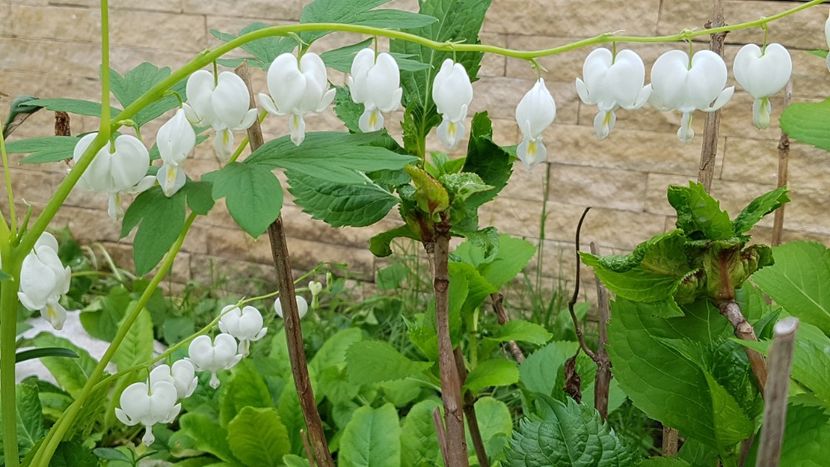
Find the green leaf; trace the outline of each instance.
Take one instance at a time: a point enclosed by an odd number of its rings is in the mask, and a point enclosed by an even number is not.
[[[676,186],[672,185],[668,189],[668,201],[677,212],[677,227],[682,230],[692,239],[727,240],[733,237],[735,230],[727,212],[721,209],[718,201],[706,192],[702,184],[695,182],[690,182],[688,187]]]
[[[490,396],[480,397],[475,403],[474,408],[480,433],[485,445],[485,449],[488,455],[491,459],[500,457],[513,430],[513,425],[510,410],[505,403]],[[473,454],[473,445],[469,437],[469,431],[467,431],[467,441],[468,447]]]
[[[84,445],[77,441],[64,441],[59,444],[49,464],[50,467],[95,467],[99,466],[97,457]]]
[[[337,184],[305,175],[301,173],[288,172],[290,187],[289,191],[294,195],[295,201],[304,211],[316,219],[322,220],[334,227],[348,226],[359,227],[370,225],[384,218],[391,208],[397,204],[398,198],[379,186],[368,181],[364,184]]]
[[[6,151],[10,154],[20,153],[29,155],[20,161],[25,164],[37,164],[62,161],[72,158],[75,145],[76,145],[80,138],[69,136],[48,136],[46,137],[38,137],[14,141],[7,143]]]
[[[18,442],[20,450],[20,454],[24,455],[38,443],[46,435],[46,428],[44,424],[41,405],[38,395],[38,387],[34,384],[18,384],[16,394],[15,392],[16,403],[15,407]]]
[[[286,136],[268,142],[259,148],[245,160],[245,165],[263,167],[268,169],[281,168],[334,183],[343,184],[347,183],[362,184],[366,182],[365,176],[358,172],[371,172],[381,170],[399,170],[407,164],[416,161],[415,157],[398,154],[382,146],[388,140],[378,133],[356,134],[334,132],[311,132],[306,134],[303,145],[297,146]]]
[[[487,387],[500,386],[508,386],[519,381],[519,371],[515,362],[502,358],[480,361],[477,366],[470,371],[464,384],[465,389],[475,393]]]
[[[213,207],[215,203],[212,194],[212,186],[209,182],[203,181],[196,182],[192,181],[188,181],[182,189],[186,193],[187,199],[187,204],[191,211],[199,215],[207,215]]]
[[[185,212],[186,192],[181,190],[172,197],[165,196],[160,187],[156,186],[138,195],[125,213],[122,223],[121,236],[125,237],[138,225],[138,229],[133,242],[133,253],[136,271],[137,275],[144,275],[156,266],[176,240],[184,226],[185,218]]]
[[[124,339],[114,355],[113,360],[119,371],[124,371],[133,367],[145,364],[152,358],[153,354],[154,335],[153,334],[153,323],[149,313],[145,308],[139,314],[135,322],[130,326]],[[130,305],[135,306],[135,301]]]
[[[385,9],[374,10],[372,9],[390,1],[388,0],[370,0],[355,2],[350,2],[339,0],[315,0],[304,7],[300,19],[300,23],[336,23],[355,24],[390,29],[403,29],[423,26],[436,22],[435,18],[410,12]],[[304,41],[310,43],[328,34],[328,31],[314,31],[300,34]]]
[[[132,299],[130,292],[127,288],[122,285],[111,287],[106,295],[100,298],[82,311],[80,315],[81,322],[85,330],[92,336],[102,340],[112,341],[117,333],[118,327]]]
[[[391,242],[397,238],[408,238],[414,240],[420,240],[416,234],[412,231],[408,225],[404,225],[381,233],[374,236],[370,239],[370,244],[369,249],[376,257],[384,257],[392,255]]]
[[[783,112],[780,118],[781,129],[791,138],[800,142],[817,147],[826,151],[830,151],[830,98],[818,103],[798,103],[790,104]]]
[[[328,68],[347,73],[351,72],[351,66],[355,56],[360,50],[372,46],[373,39],[370,38],[354,44],[323,52],[320,56]],[[415,60],[408,54],[390,53],[397,63],[400,70],[405,71],[414,71],[426,69],[429,65]],[[342,88],[338,88],[338,94]]]
[[[213,184],[213,199],[226,198],[226,205],[231,215],[238,225],[250,235],[256,238],[267,230],[268,226],[276,220],[279,216],[283,201],[283,192],[279,181],[268,168],[253,164],[232,162],[226,165],[220,170],[206,174],[203,179]]]
[[[249,53],[251,57],[245,57],[245,60],[252,65],[262,69],[266,71],[274,59],[282,53],[291,52],[297,46],[297,42],[294,38],[288,37],[266,37],[243,44],[240,48]],[[228,42],[244,34],[268,27],[269,25],[259,22],[255,22],[243,28],[238,35],[220,32],[216,30],[210,30],[211,35],[224,42]],[[239,59],[224,59],[222,64],[227,66],[234,67],[238,66],[243,61]]]
[[[37,112],[40,108],[36,106],[27,106],[26,104],[31,101],[36,100],[36,98],[32,96],[24,96],[26,95],[13,98],[9,104],[9,111],[5,121],[1,127],[0,125],[0,130],[5,138],[8,138],[11,132],[33,114]]]
[[[236,417],[240,414],[245,407],[260,408],[268,408],[274,405],[268,388],[263,378],[251,362],[243,360],[243,362],[236,366],[229,381],[223,384],[219,401],[219,421],[222,426],[227,426]]]
[[[543,326],[528,321],[515,319],[508,322],[506,324],[495,329],[493,335],[487,338],[499,342],[503,342],[512,341],[525,342],[537,345],[543,345],[552,338],[552,334],[546,330]]]
[[[638,467],[691,467],[691,464],[682,459],[673,457],[654,457],[641,461],[638,465],[637,463]]]
[[[499,236],[499,242],[498,251],[493,260],[479,268],[482,275],[495,289],[500,289],[506,285],[518,275],[525,267],[536,252],[536,246],[525,240],[504,234]]]
[[[282,422],[275,408],[261,408],[245,407],[239,413],[228,425],[228,443],[233,455],[245,465],[256,466],[278,465],[284,455],[290,453],[290,444],[286,427]]]
[[[351,133],[360,133],[359,120],[364,110],[364,105],[353,101],[349,89],[345,86],[336,88],[336,93],[334,103],[334,109],[337,116]]]
[[[736,218],[734,224],[735,234],[739,235],[749,231],[758,222],[765,216],[774,211],[790,200],[787,187],[782,187],[764,194],[756,198],[746,206]]]
[[[401,452],[400,429],[397,412],[392,404],[388,403],[379,408],[361,407],[355,411],[350,421],[345,428],[340,442],[339,465],[346,467],[398,467],[401,462]]]
[[[518,429],[514,432],[507,455],[507,465],[516,466],[538,465],[577,466],[587,465],[598,466],[609,466],[630,465],[624,445],[609,426],[603,422],[594,408],[578,404],[570,398],[564,403],[549,399],[547,412],[543,418],[526,418],[521,421]]]
[[[53,98],[51,99],[38,99],[27,101],[24,105],[32,107],[39,107],[58,112],[59,111],[80,115],[96,117],[100,116],[102,107],[100,103],[86,100],[65,98]],[[111,106],[111,115],[117,115],[122,110]]]
[[[346,363],[350,381],[354,384],[363,385],[386,381],[402,379],[408,377],[420,375],[430,367],[432,363],[411,360],[400,353],[387,342],[368,340],[354,343],[349,348],[346,354]]]
[[[520,366],[519,370],[521,383],[527,390],[548,396],[552,395],[556,385],[557,377],[561,372],[562,365],[574,354],[577,346],[576,342],[552,342],[529,355]]]
[[[79,396],[88,378],[93,371],[97,363],[86,351],[76,346],[66,339],[47,333],[41,333],[32,340],[37,347],[60,347],[69,349],[77,354],[79,358],[45,357],[40,360],[54,377],[59,386],[75,398]]]
[[[403,423],[401,431],[401,459],[403,467],[425,467],[439,465],[441,461],[440,450],[435,430],[433,415],[434,410],[441,408],[441,403],[433,398],[417,402],[409,411]]]
[[[122,75],[112,68],[110,72],[112,93],[125,109],[157,84],[168,77],[172,73],[169,67],[159,68],[149,62],[144,62]],[[170,110],[179,106],[179,101],[173,94],[160,98],[141,109],[132,119],[137,125],[142,126]],[[182,80],[171,88],[171,91],[178,92],[184,99],[186,81]]]
[[[15,363],[19,363],[25,361],[33,359],[39,359],[45,357],[49,357],[78,358],[78,355],[70,349],[59,347],[41,347],[43,348],[38,348],[19,351],[15,354]]]
[[[760,270],[751,276],[752,282],[787,310],[790,314],[818,327],[826,334],[830,334],[830,261],[830,251],[818,242],[797,241],[774,247],[773,253],[776,260],[775,264]]]
[[[830,414],[825,410],[815,407],[790,404],[787,409],[787,415],[780,461],[780,466],[820,466],[825,465],[830,454]],[[757,447],[757,437],[756,445],[744,465],[756,465]]]
[[[731,334],[729,325],[708,301],[702,300],[687,308],[685,317],[665,319],[653,317],[652,305],[633,302],[618,298],[612,305],[613,319],[609,325],[609,354],[614,366],[614,376],[633,403],[650,417],[679,430],[681,435],[693,438],[723,453],[731,449],[735,443],[751,435],[754,427],[734,399],[721,385],[710,371],[702,367],[699,357],[691,353],[685,342],[696,342],[698,351],[715,347]]]
[[[359,328],[354,327],[341,330],[326,340],[314,356],[309,363],[309,369],[313,372],[319,374],[324,368],[333,367],[343,367],[346,363],[346,354],[348,349],[354,344],[363,339],[363,331]]]
[[[479,112],[473,117],[471,128],[471,136],[467,150],[467,154],[462,171],[475,173],[479,175],[484,183],[490,186],[489,190],[474,194],[469,198],[468,203],[473,206],[479,206],[493,199],[507,184],[512,172],[512,160],[509,153],[492,141],[492,124],[486,112]]]
[[[197,449],[215,456],[223,461],[233,465],[237,464],[236,460],[233,455],[228,440],[228,432],[221,426],[216,418],[201,412],[190,412],[179,417],[179,423],[182,431],[192,438]]]

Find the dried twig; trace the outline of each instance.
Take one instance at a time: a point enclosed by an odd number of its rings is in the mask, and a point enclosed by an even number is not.
[[[70,119],[69,115],[65,112],[55,112],[55,117],[54,132],[56,136],[71,136],[70,123]]]
[[[436,435],[438,439],[439,448],[441,452],[443,459],[447,459],[449,455],[448,450],[446,435],[444,428],[444,423],[441,414],[440,409],[436,407],[432,413],[433,417],[433,421],[436,431]]]
[[[727,301],[719,304],[719,309],[721,313],[732,325],[735,330],[736,337],[748,341],[756,341],[758,340],[752,327],[747,321],[743,315],[739,306],[735,301]],[[762,355],[746,347],[745,351],[748,357],[752,371],[755,377],[759,390],[764,394],[767,377],[767,372],[766,363]]]
[[[334,461],[329,451],[321,418],[318,411],[308,371],[301,327],[286,237],[281,215],[268,227],[268,234],[277,277],[279,296],[283,311],[285,333],[293,377],[303,415],[308,429],[308,439],[314,459],[321,467],[334,467]],[[259,147],[263,142],[262,132],[258,120],[247,130],[252,151]],[[255,106],[247,65],[243,63],[236,71],[246,84],[251,94],[251,105]]]
[[[777,322],[774,328],[774,341],[769,356],[769,372],[768,383],[764,392],[765,396],[764,421],[762,427],[756,467],[779,467],[780,458],[786,420],[788,389],[794,349],[794,338],[799,322],[797,318],[789,317]]]
[[[505,310],[503,304],[504,297],[502,293],[495,293],[490,295],[492,308],[497,317],[497,319],[500,325],[504,325],[509,321]],[[521,349],[514,340],[509,340],[506,345],[517,363],[521,364],[526,359]]]
[[[782,129],[778,144],[778,163],[777,185],[779,188],[788,185],[788,167],[790,152],[790,141],[787,134]],[[774,212],[774,220],[771,243],[774,247],[778,245],[782,242],[785,208],[786,205],[782,205]],[[792,96],[792,80],[787,83],[783,107],[787,107]]]
[[[581,261],[579,256],[580,248],[580,236],[583,223],[591,207],[586,207],[581,216],[578,222],[575,237],[576,267],[574,292],[571,299],[568,304],[568,308],[574,327],[575,331],[581,350],[595,362],[597,362],[597,356],[587,345],[584,338],[583,331],[575,312],[574,307],[578,299],[580,284]]]
[[[603,287],[601,282],[597,276],[596,281],[598,309],[598,343],[596,352],[597,360],[597,370],[594,389],[594,401],[595,407],[603,419],[607,419],[610,384],[612,376],[611,371],[611,363],[607,351],[608,334],[607,333],[608,322],[610,317],[610,310],[607,290]],[[591,241],[590,246],[591,254],[598,255],[599,251],[595,243]]]
[[[483,440],[479,427],[475,410],[475,398],[468,390],[464,395],[464,412],[472,441],[480,467],[488,467],[490,466]],[[467,374],[463,354],[460,348],[456,347],[454,351],[455,362],[462,386],[466,382]]]
[[[716,162],[718,137],[720,121],[720,110],[716,111],[706,113],[704,124],[703,142],[701,152],[699,167],[698,181],[702,183],[708,193],[711,188]],[[713,0],[713,10],[711,20],[705,24],[706,28],[713,27],[719,27],[724,25],[723,7],[720,0]],[[711,35],[710,42],[710,50],[723,57],[723,49],[726,32]]]

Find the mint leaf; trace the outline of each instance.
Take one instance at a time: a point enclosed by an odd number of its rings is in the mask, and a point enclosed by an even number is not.
[[[727,212],[720,209],[719,202],[706,192],[702,184],[695,182],[690,182],[688,187],[675,186],[673,185],[668,188],[668,201],[677,212],[677,227],[685,232],[690,239],[697,240],[728,240],[734,236],[734,228]]]
[[[370,225],[384,218],[391,208],[397,204],[398,198],[375,184],[368,181],[364,184],[336,184],[300,173],[287,172],[290,186],[289,190],[295,198],[295,202],[307,213],[316,219],[322,220],[334,227],[348,226],[359,227]]]
[[[267,230],[268,226],[276,220],[280,213],[283,201],[283,192],[279,181],[268,168],[253,164],[233,162],[228,164],[221,169],[204,175],[203,179],[213,183],[213,199],[225,198],[227,207],[231,215],[238,225],[250,235],[256,238]]]

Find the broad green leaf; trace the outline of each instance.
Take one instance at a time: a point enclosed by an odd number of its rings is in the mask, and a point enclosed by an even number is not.
[[[124,339],[114,355],[113,360],[119,371],[124,371],[135,366],[146,364],[152,358],[153,354],[154,335],[153,334],[153,323],[149,312],[144,308],[139,314],[134,323],[130,326]],[[135,301],[130,305],[135,307]]]
[[[481,305],[488,296],[499,291],[477,270],[469,264],[456,262],[449,262],[451,284],[454,276],[457,278],[464,275],[466,284],[466,295],[461,314],[468,315]]]
[[[507,285],[509,281],[515,279],[528,263],[536,251],[536,247],[526,240],[506,235],[499,235],[499,245],[497,254],[492,261],[479,268],[482,275],[494,288],[499,289]]]
[[[228,425],[228,443],[232,453],[245,465],[253,466],[257,465],[262,466],[279,465],[284,455],[290,452],[290,444],[286,427],[282,422],[275,408],[262,408],[244,407]]]
[[[233,465],[237,464],[236,460],[233,455],[227,438],[229,433],[220,425],[218,420],[205,413],[197,412],[190,412],[179,417],[179,423],[182,431],[186,433],[189,437],[193,439],[196,449],[213,455],[225,462]]]
[[[271,396],[264,380],[252,363],[245,360],[235,367],[231,377],[222,387],[219,402],[219,421],[222,426],[227,426],[245,407],[260,408],[269,408],[274,405]]]
[[[213,199],[225,198],[227,207],[231,215],[238,225],[250,235],[256,238],[267,230],[268,226],[276,220],[280,213],[283,201],[283,194],[281,185],[269,168],[252,164],[245,164],[234,162],[226,165],[221,169],[205,175],[203,179],[213,184]]]
[[[117,332],[119,324],[123,318],[132,299],[130,292],[127,288],[122,285],[111,287],[105,296],[92,303],[80,313],[80,320],[85,330],[92,336],[102,340],[111,341],[113,340]]]
[[[614,366],[614,376],[634,404],[652,418],[679,430],[681,435],[693,438],[721,452],[729,451],[736,442],[751,435],[753,427],[732,396],[715,380],[712,373],[702,368],[698,358],[691,354],[685,342],[695,342],[700,350],[713,348],[731,335],[730,328],[714,306],[703,300],[687,307],[685,317],[667,319],[654,317],[649,304],[636,303],[619,298],[612,305],[613,319],[609,326],[609,354]]]
[[[58,446],[49,464],[50,467],[96,467],[99,465],[98,460],[94,454],[90,451],[88,447],[82,444],[78,441],[63,441]]]
[[[169,76],[171,72],[169,67],[159,68],[149,62],[144,62],[122,75],[112,68],[110,72],[112,93],[125,108],[137,100],[154,86]],[[141,109],[132,119],[136,123],[141,126],[157,118],[169,110],[178,107],[179,101],[173,94],[160,98]],[[171,87],[171,90],[185,98],[185,88],[186,82],[183,80]]]
[[[24,455],[33,447],[37,444],[46,433],[46,428],[44,424],[41,405],[38,395],[38,387],[34,384],[25,383],[23,384],[18,384],[15,395],[16,403],[15,407],[18,443],[20,450],[20,454]]]
[[[370,225],[382,219],[398,202],[397,197],[375,184],[368,181],[363,184],[337,184],[300,173],[288,172],[290,191],[295,198],[295,202],[307,213],[316,219],[322,220],[334,227],[348,226],[359,227]]]
[[[435,430],[433,415],[434,410],[441,408],[441,403],[433,399],[427,399],[416,403],[407,414],[401,430],[401,459],[403,467],[430,467],[442,464],[440,450]]]
[[[470,371],[464,384],[464,387],[471,392],[475,393],[485,388],[495,386],[508,386],[519,381],[519,371],[515,362],[502,358],[480,361],[475,368]]]
[[[822,466],[827,464],[827,460],[830,455],[830,415],[827,411],[817,407],[790,404],[787,409],[787,417],[780,460],[780,466]],[[756,443],[745,465],[756,465],[757,447],[759,437],[756,437]]]
[[[309,463],[308,460],[294,454],[287,454],[282,459],[283,463],[288,467],[309,467]]]
[[[552,342],[529,355],[519,368],[520,378],[521,383],[527,390],[548,396],[552,395],[553,391],[556,386],[557,377],[561,372],[562,364],[575,353],[577,345],[575,342]]]
[[[346,354],[346,363],[350,381],[354,384],[363,385],[386,381],[402,379],[408,377],[420,375],[432,365],[431,363],[411,360],[400,353],[391,345],[381,341],[367,340],[354,343],[349,348]]]
[[[372,46],[373,39],[367,39],[360,42],[335,49],[326,51],[320,54],[320,56],[328,68],[347,73],[351,72],[351,66],[355,56],[360,50]],[[430,65],[420,62],[411,58],[411,55],[406,54],[390,53],[397,63],[400,70],[405,71],[415,71],[425,69]],[[338,91],[343,88],[339,88]]]
[[[818,242],[797,241],[774,247],[773,252],[776,261],[774,265],[761,269],[751,276],[751,281],[794,316],[821,329],[825,334],[830,334],[830,261],[830,251]]]
[[[38,137],[14,141],[7,143],[6,149],[9,154],[20,153],[29,155],[22,159],[20,163],[29,164],[36,164],[63,161],[72,158],[75,145],[79,142],[79,138],[71,136],[49,136],[45,137]]]
[[[266,71],[274,59],[282,53],[291,52],[298,45],[296,39],[289,37],[266,37],[245,43],[240,48],[251,55],[244,59],[252,65],[262,69]],[[255,22],[243,28],[238,35],[220,32],[216,30],[210,30],[211,35],[224,42],[228,42],[240,36],[270,26],[263,23]],[[229,59],[227,58],[220,61],[224,66],[234,67],[238,66],[242,61],[241,59]]]
[[[690,182],[688,187],[677,186],[673,185],[668,188],[668,201],[677,212],[677,227],[685,232],[688,237],[695,240],[727,240],[733,237],[735,230],[727,212],[721,209],[718,201],[706,192],[702,184],[694,182]]]
[[[369,249],[376,257],[384,257],[392,255],[391,243],[397,238],[408,238],[414,240],[420,240],[416,234],[411,229],[408,225],[404,225],[381,233],[374,236],[370,239],[370,244]]]
[[[346,427],[340,440],[339,465],[343,467],[398,467],[401,463],[401,429],[399,425],[397,412],[392,404],[388,403],[379,408],[361,407],[355,411],[351,420]]]
[[[507,465],[516,466],[580,466],[584,465],[601,466],[611,466],[630,465],[624,445],[609,426],[601,418],[594,408],[583,404],[578,404],[570,398],[565,403],[549,399],[547,412],[544,417],[524,418],[520,423],[518,429],[514,431],[507,457]]]
[[[74,397],[78,397],[82,389],[97,363],[86,351],[76,346],[66,339],[47,333],[41,333],[32,340],[37,347],[60,347],[69,349],[77,354],[79,358],[45,357],[40,360],[54,377],[60,387]]]
[[[818,49],[814,49],[816,50],[812,50],[808,51],[808,53],[817,57],[824,59],[826,59],[828,55],[828,50]]]
[[[300,17],[300,23],[336,23],[355,24],[390,29],[401,29],[419,27],[433,23],[437,20],[431,17],[404,11],[385,9],[373,9],[390,1],[388,0],[368,0],[357,2],[350,2],[339,0],[315,0],[304,7]],[[328,34],[327,30],[300,33],[304,41],[310,43]]]
[[[122,223],[121,236],[125,237],[138,225],[138,229],[133,242],[133,253],[136,271],[138,275],[144,275],[156,266],[176,240],[184,226],[185,214],[186,192],[181,190],[173,196],[168,198],[163,193],[160,187],[156,186],[139,195],[126,211]]]
[[[522,342],[526,342],[537,345],[543,345],[552,338],[552,334],[543,327],[535,323],[523,320],[511,320],[504,325],[496,328],[494,334],[487,338],[500,342],[515,341]]]
[[[480,433],[485,445],[485,450],[490,458],[499,458],[506,445],[513,430],[513,425],[510,410],[505,403],[490,396],[480,397],[475,403],[474,408]],[[471,454],[474,454],[473,446],[469,436],[469,431],[467,431],[467,443]]]
[[[46,357],[78,358],[78,355],[70,349],[58,347],[44,347],[40,348],[37,348],[19,351],[15,355],[15,363],[19,363],[25,361],[33,359],[38,359]]]
[[[682,459],[674,457],[654,457],[641,461],[638,465],[637,463],[638,467],[693,467],[689,463]]]
[[[474,194],[468,199],[468,203],[473,206],[479,206],[494,198],[507,184],[512,172],[512,160],[509,153],[492,141],[492,124],[486,112],[476,113],[473,118],[471,126],[471,136],[467,150],[467,154],[462,171],[475,173],[479,175],[484,183],[492,187],[488,190]]]
[[[100,116],[102,107],[100,103],[86,100],[63,98],[51,98],[49,99],[38,99],[27,101],[25,105],[28,106],[40,107],[56,112],[61,111],[73,114],[96,117]],[[122,110],[111,106],[111,115],[117,115]]]
[[[817,147],[826,151],[830,151],[830,98],[818,103],[792,103],[783,112],[779,120],[782,131],[794,140]]]
[[[187,199],[187,204],[191,211],[200,215],[207,215],[215,203],[212,194],[212,185],[205,181],[194,182],[189,180],[182,189],[186,193]]]
[[[749,231],[755,224],[768,214],[774,211],[790,200],[788,196],[788,188],[782,187],[764,194],[756,198],[748,205],[741,212],[735,219],[734,224],[735,234],[739,235]]]
[[[349,348],[355,343],[363,340],[363,331],[359,328],[354,327],[341,330],[326,340],[314,356],[309,363],[309,369],[313,372],[319,374],[324,368],[331,367],[343,367],[346,363],[346,354]]]
[[[362,184],[366,182],[366,177],[359,172],[371,172],[381,170],[398,170],[415,161],[415,157],[395,153],[383,146],[389,140],[379,133],[357,134],[334,132],[311,132],[306,134],[303,144],[298,147],[286,136],[267,142],[247,158],[244,165],[261,167],[269,169],[282,168],[334,183],[342,184],[349,183]]]

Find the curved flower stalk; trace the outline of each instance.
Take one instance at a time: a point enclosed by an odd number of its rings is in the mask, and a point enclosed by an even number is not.
[[[437,130],[440,140],[450,150],[454,149],[465,134],[466,130],[464,121],[473,96],[473,89],[467,72],[463,65],[447,58],[434,78],[432,90],[432,98],[436,105],[438,113],[442,114],[442,121]]]
[[[384,127],[384,120],[383,113],[388,113],[399,109],[401,104],[402,90],[400,86],[400,72],[396,60],[388,53],[381,53],[376,56],[373,48],[364,48],[356,54],[351,67],[351,74],[347,80],[352,99],[356,103],[364,105],[364,111],[359,120],[359,126],[362,132],[378,131]]]
[[[242,355],[238,354],[238,347],[236,339],[232,335],[225,333],[221,333],[212,340],[209,336],[203,335],[196,338],[190,343],[189,350],[189,357],[194,366],[197,371],[206,371],[211,373],[210,386],[215,389],[219,386],[220,382],[217,375],[217,371],[229,369],[236,365],[241,360]]]
[[[309,307],[308,303],[303,296],[297,295],[296,299],[297,303],[298,311],[299,318],[302,319],[307,314]],[[278,297],[274,303],[273,307],[275,312],[278,317],[283,318],[283,311],[281,303]]]
[[[271,114],[280,116],[289,115],[289,127],[291,140],[296,145],[302,144],[305,136],[304,114],[321,112],[330,105],[335,96],[335,90],[329,88],[326,68],[321,58],[315,53],[307,52],[298,60],[292,53],[283,53],[275,59],[269,67],[267,74],[267,83],[269,94],[259,93],[257,99],[260,106]]]
[[[789,82],[792,72],[792,59],[786,48],[777,43],[767,44],[763,49],[755,44],[748,44],[742,47],[737,54],[733,64],[733,70],[736,81],[754,98],[753,107],[753,124],[760,129],[768,128],[770,123],[770,116],[772,109],[769,97],[781,91]]]
[[[734,93],[734,87],[724,88],[727,80],[727,68],[722,58],[713,52],[706,50],[697,52],[690,58],[686,51],[672,50],[661,55],[655,62],[651,70],[652,92],[649,101],[656,108],[663,111],[677,110],[682,113],[681,125],[677,133],[681,142],[690,142],[695,135],[691,126],[693,111],[698,110],[709,112],[717,110],[727,103]]]
[[[149,375],[149,384],[152,386],[158,382],[166,381],[174,385],[177,393],[178,401],[191,396],[197,387],[198,380],[195,374],[195,368],[192,362],[188,358],[177,360],[172,366],[165,364],[159,365],[152,370]]]
[[[174,116],[160,127],[157,135],[156,142],[163,164],[158,171],[157,179],[165,196],[170,197],[183,187],[186,181],[186,176],[180,165],[194,149],[196,138],[195,132],[186,117],[184,109],[179,109]]]
[[[20,288],[17,296],[23,306],[32,311],[40,311],[42,317],[46,320],[57,330],[62,330],[68,312],[59,302],[60,298],[69,291],[71,276],[71,270],[68,266],[64,267],[58,255],[58,242],[52,234],[44,232],[37,241],[33,249],[23,261],[20,276]]]
[[[250,306],[246,306],[242,308],[236,305],[228,305],[222,309],[220,320],[218,324],[220,330],[224,333],[229,334],[239,341],[238,350],[239,354],[244,356],[248,354],[250,342],[257,341],[261,339],[267,332],[267,328],[263,328],[263,318],[260,312],[257,308]]]
[[[149,152],[142,142],[136,137],[129,135],[121,135],[115,138],[114,142],[101,148],[78,182],[78,186],[84,189],[108,194],[108,213],[111,218],[118,219],[123,215],[123,209],[121,205],[121,195],[125,193],[139,193],[151,187],[155,181],[154,177],[146,175],[150,165]],[[76,145],[73,152],[73,161],[77,162],[97,136],[97,133],[90,133],[81,138]]]
[[[598,112],[594,119],[595,133],[600,140],[606,138],[614,127],[616,120],[615,110],[619,108],[633,110],[642,107],[648,100],[651,94],[651,85],[645,85],[645,69],[643,61],[637,53],[627,49],[620,51],[615,55],[607,48],[598,48],[590,53],[583,64],[583,79],[576,78],[576,90],[583,103],[598,106]]]
[[[547,156],[547,151],[542,139],[542,132],[554,121],[556,114],[556,105],[553,97],[546,87],[543,79],[539,78],[532,88],[522,98],[516,108],[516,119],[522,134],[522,140],[517,149],[517,155],[528,168],[546,160]]]
[[[177,402],[178,398],[175,386],[170,381],[158,381],[154,383],[141,382],[133,383],[124,390],[120,397],[120,407],[116,409],[115,414],[118,420],[128,426],[134,426],[139,424],[145,427],[145,433],[142,439],[143,443],[149,447],[155,440],[152,430],[154,424],[161,423],[165,424],[172,422],[181,410],[181,405]]]
[[[233,152],[234,144],[233,131],[240,131],[245,130],[253,124],[257,117],[257,110],[249,108],[250,102],[250,94],[243,80],[237,75],[228,71],[223,71],[216,77],[210,72],[206,70],[198,70],[188,77],[186,88],[187,102],[184,106],[187,117],[195,126],[211,126],[216,132],[213,147],[216,155],[219,160],[226,162]]]

